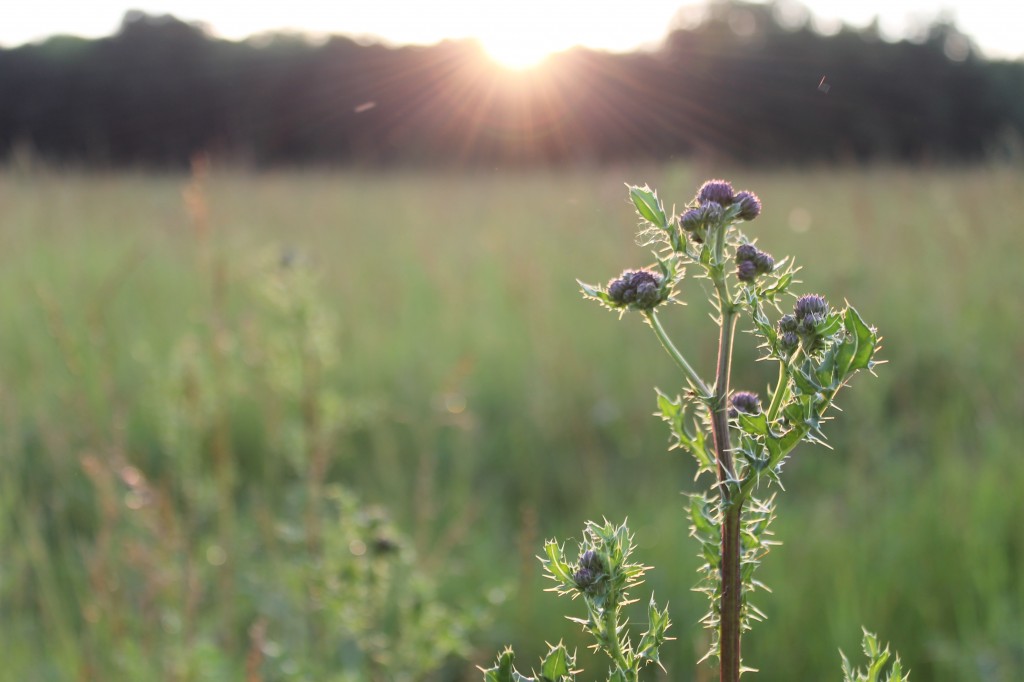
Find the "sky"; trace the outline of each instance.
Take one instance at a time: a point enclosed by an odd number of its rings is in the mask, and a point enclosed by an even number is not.
[[[531,65],[550,53],[578,45],[618,52],[656,45],[678,18],[680,8],[692,3],[687,0],[633,0],[614,2],[599,0],[293,0],[287,2],[203,0],[31,0],[0,0],[0,45],[9,47],[60,33],[96,37],[114,33],[127,9],[138,9],[151,14],[173,14],[180,19],[206,23],[216,35],[236,39],[271,30],[292,29],[316,33],[335,33],[399,44],[432,44],[447,38],[476,38],[493,57],[513,67]],[[943,11],[991,57],[1024,58],[1024,43],[1018,18],[1007,17],[1008,0],[809,0],[804,2],[826,31],[840,21],[862,27],[878,16],[883,34],[896,39]]]

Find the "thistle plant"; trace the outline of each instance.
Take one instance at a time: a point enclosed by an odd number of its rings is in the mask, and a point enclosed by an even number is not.
[[[632,536],[626,524],[616,526],[606,520],[602,525],[589,521],[579,544],[577,558],[567,555],[564,545],[552,539],[546,542],[541,560],[546,576],[557,584],[551,590],[563,596],[582,599],[585,607],[586,618],[569,618],[579,624],[595,639],[594,649],[607,654],[610,660],[608,679],[614,682],[637,682],[640,670],[650,664],[659,664],[659,651],[670,625],[667,607],[659,610],[652,596],[648,605],[648,627],[634,646],[623,608],[636,602],[629,597],[629,591],[639,585],[648,568],[631,560],[635,548]],[[551,647],[542,660],[540,671],[528,676],[518,672],[513,665],[514,653],[509,647],[499,657],[494,667],[483,671],[485,682],[570,682],[576,679],[575,657],[560,643]]]
[[[671,447],[688,451],[698,464],[695,480],[707,480],[707,488],[689,495],[690,534],[701,544],[701,581],[696,589],[708,597],[710,607],[700,622],[713,633],[705,659],[716,658],[722,682],[736,682],[747,668],[741,662],[741,636],[765,616],[752,601],[754,593],[766,587],[756,579],[756,570],[773,544],[771,528],[784,463],[799,443],[824,444],[823,429],[839,392],[860,370],[873,370],[880,337],[851,305],[835,306],[820,294],[795,294],[797,268],[789,258],[776,259],[740,229],[759,216],[763,205],[753,192],[736,190],[725,180],[706,181],[682,212],[669,211],[650,187],[629,186],[629,196],[641,222],[641,244],[653,247],[654,264],[626,271],[603,286],[580,283],[584,296],[623,316],[630,311],[643,319],[680,370],[685,387],[675,396],[657,392],[658,413],[671,429]],[[637,679],[640,662],[657,661],[657,647],[665,640],[669,617],[650,603],[650,626],[639,647],[620,656],[626,623],[618,621],[621,595],[611,585],[630,584],[596,524],[590,523],[576,563],[563,560],[561,545],[549,540],[542,563],[561,594],[583,597],[588,618],[579,620],[613,661],[611,679]],[[700,282],[712,306],[718,333],[718,350],[714,373],[705,379],[678,348],[662,325],[660,313],[678,300],[685,273]],[[734,392],[730,382],[735,334],[740,321],[759,339],[760,360],[776,365],[778,378],[763,397],[748,390]],[[847,680],[878,679],[889,656],[865,630],[865,650],[870,659],[867,678],[842,661]],[[572,679],[572,660],[563,647],[553,647],[542,665],[541,679]],[[520,675],[511,667],[512,655],[508,649],[494,668],[486,672],[488,682],[535,679]],[[545,673],[552,658],[567,661],[557,677]],[[907,680],[897,659],[888,681]]]

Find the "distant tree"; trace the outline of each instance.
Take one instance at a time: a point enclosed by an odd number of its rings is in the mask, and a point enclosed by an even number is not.
[[[911,40],[885,42],[874,25],[826,36],[813,31],[799,7],[728,0],[708,5],[696,25],[672,32],[657,51],[619,55],[577,48],[552,57],[536,77],[501,72],[471,41],[446,41],[434,46],[389,48],[336,36],[320,43],[300,34],[268,34],[237,43],[214,38],[202,25],[129,11],[115,35],[95,41],[63,36],[0,52],[0,159],[25,145],[46,159],[84,163],[182,168],[197,150],[240,162],[264,165],[311,163],[516,164],[599,162],[638,157],[663,159],[697,153],[753,162],[832,160],[978,158],[1024,141],[1024,62],[987,62],[950,20],[940,16]]]

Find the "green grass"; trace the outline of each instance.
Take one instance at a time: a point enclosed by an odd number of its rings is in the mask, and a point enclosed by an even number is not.
[[[281,659],[330,661],[356,655],[331,645],[349,637],[326,626],[312,644],[289,629],[308,615],[288,599],[309,577],[285,538],[291,525],[310,531],[303,513],[318,484],[309,463],[322,462],[325,476],[387,510],[438,584],[436,600],[467,612],[490,611],[466,636],[471,647],[439,668],[436,679],[470,679],[507,642],[529,663],[549,640],[586,645],[540,577],[537,554],[545,537],[575,535],[588,518],[630,519],[655,593],[672,604],[675,638],[662,653],[675,679],[708,680],[710,672],[694,668],[706,637],[696,624],[705,604],[694,593],[697,546],[688,539],[680,492],[691,488],[692,463],[665,448],[668,434],[654,416],[654,386],[678,391],[682,377],[638,318],[622,320],[581,300],[574,278],[599,282],[651,259],[633,240],[635,221],[622,183],[651,183],[668,202],[685,203],[705,176],[722,175],[760,195],[766,210],[749,229],[773,255],[795,255],[807,290],[851,301],[884,335],[879,378],[858,377],[829,433],[834,451],[801,449],[787,466],[776,532],[783,545],[768,556],[763,577],[775,592],[756,600],[770,618],[744,639],[745,659],[764,681],[839,679],[838,647],[855,653],[862,623],[898,648],[917,681],[1015,680],[1024,666],[1024,498],[1022,338],[1024,174],[1011,168],[764,171],[673,166],[542,173],[212,173],[200,193],[209,211],[206,234],[181,199],[188,177],[130,175],[0,174],[0,520],[0,636],[7,652],[0,679],[238,679],[253,648],[250,627],[266,622],[264,679],[302,678]],[[716,336],[694,281],[665,321],[701,372],[711,367]],[[733,375],[736,388],[760,389],[771,379],[742,338]],[[283,273],[275,264],[282,252],[295,253],[302,266]],[[284,285],[285,304],[266,291]]]

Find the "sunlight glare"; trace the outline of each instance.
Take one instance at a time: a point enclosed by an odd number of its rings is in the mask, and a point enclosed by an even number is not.
[[[491,59],[508,69],[519,71],[531,69],[539,65],[552,53],[559,50],[559,46],[549,47],[538,41],[528,40],[506,33],[480,39],[484,50]]]

